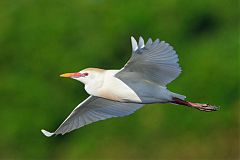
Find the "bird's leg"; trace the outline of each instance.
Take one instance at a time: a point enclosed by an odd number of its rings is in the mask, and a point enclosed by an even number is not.
[[[219,107],[210,105],[209,104],[205,104],[195,103],[187,101],[177,98],[174,97],[172,103],[176,104],[181,105],[192,107],[202,111],[210,112],[212,111],[216,111],[220,108]]]

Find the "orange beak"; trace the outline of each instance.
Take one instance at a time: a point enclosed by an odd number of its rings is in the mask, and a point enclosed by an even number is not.
[[[77,72],[75,73],[65,73],[60,75],[60,77],[66,77],[70,78],[74,77],[75,78],[80,77],[83,75],[81,73]]]

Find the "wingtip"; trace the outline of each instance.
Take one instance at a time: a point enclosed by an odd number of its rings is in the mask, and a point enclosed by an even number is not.
[[[138,45],[137,42],[133,36],[131,36],[132,50],[135,51],[138,49]]]
[[[55,134],[50,132],[49,132],[43,129],[41,129],[41,131],[46,137],[50,137]]]
[[[143,40],[142,36],[140,36],[139,39],[138,47],[141,48],[143,48],[145,46],[144,42],[144,38]]]

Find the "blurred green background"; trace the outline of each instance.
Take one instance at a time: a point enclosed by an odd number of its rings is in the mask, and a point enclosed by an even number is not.
[[[0,159],[170,159],[202,159],[240,159],[240,146],[239,131],[240,127],[239,110],[240,103],[239,88],[239,4],[237,0],[212,0],[196,1],[184,0],[180,1],[174,0],[163,1],[151,0],[140,1],[78,0],[17,0],[0,0],[0,68],[1,78],[0,89],[1,93],[0,100],[1,109],[0,114],[1,127],[0,140]],[[66,135],[48,138],[44,137],[39,129],[44,128],[53,132],[58,126],[78,104],[87,97],[82,84],[70,79],[60,79],[59,74],[67,72],[77,71],[89,67],[93,67],[117,69],[122,67],[131,55],[130,35],[137,37],[143,36],[146,41],[150,36],[154,39],[159,38],[168,42],[175,48],[179,56],[183,72],[180,77],[169,85],[170,90],[186,95],[191,101],[208,103],[218,105],[222,107],[220,111],[207,113],[185,107],[165,104],[148,105],[129,117],[115,118],[88,125]]]

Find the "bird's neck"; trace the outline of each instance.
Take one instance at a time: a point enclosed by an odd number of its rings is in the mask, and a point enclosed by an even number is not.
[[[97,96],[98,92],[98,91],[102,86],[104,82],[105,73],[103,71],[103,73],[98,75],[97,78],[95,78],[87,83],[85,83],[85,89],[88,94],[92,95]]]
[[[99,92],[103,85],[106,79],[110,79],[115,76],[114,75],[118,72],[120,71],[118,70],[106,70],[100,74],[99,75],[97,78],[85,84],[85,89],[88,94],[96,96],[99,96],[100,94]]]

